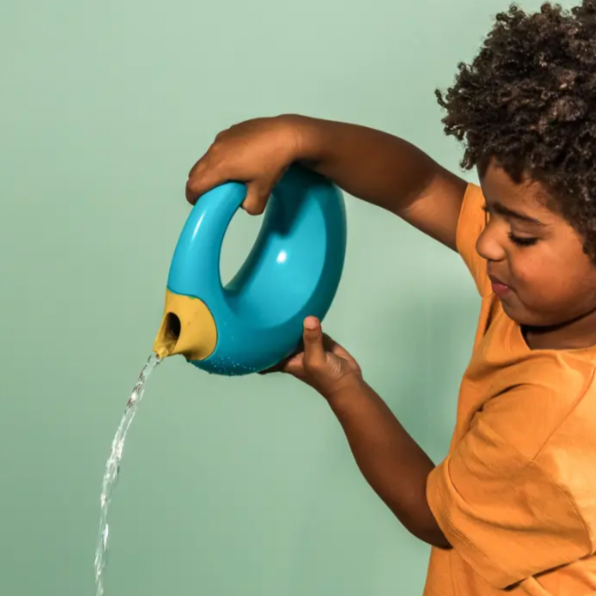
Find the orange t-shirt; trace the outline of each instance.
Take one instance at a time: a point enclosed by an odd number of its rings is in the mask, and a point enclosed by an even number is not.
[[[457,248],[471,272],[483,301],[472,357],[461,384],[455,431],[447,458],[428,477],[427,496],[433,514],[453,548],[448,550],[433,548],[424,596],[504,596],[585,596],[596,593],[596,489],[596,348],[569,350],[530,350],[518,325],[508,318],[491,289],[485,262],[474,249],[485,224],[484,197],[479,186],[469,185],[463,202],[457,232]]]

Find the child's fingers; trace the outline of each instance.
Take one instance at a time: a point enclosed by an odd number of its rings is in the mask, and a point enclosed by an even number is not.
[[[251,215],[258,215],[262,214],[264,210],[269,197],[271,193],[271,189],[259,182],[252,182],[247,185],[247,194],[242,204],[244,210]]]
[[[217,168],[210,167],[207,157],[203,157],[193,168],[189,176],[186,186],[185,192],[188,202],[194,205],[200,196],[217,186],[225,182],[225,178],[222,172],[218,172]]]
[[[308,368],[316,368],[322,366],[326,361],[326,355],[323,343],[323,335],[321,326],[319,320],[314,317],[307,317],[304,322],[303,338],[304,346],[304,365]]]
[[[303,364],[304,354],[300,353],[287,360],[282,371],[301,378],[301,374],[304,368],[304,362]]]
[[[282,372],[293,374],[302,368],[303,356],[302,349],[303,349],[301,344],[300,350],[273,366],[265,370],[259,372],[260,375],[265,375],[273,373]]]

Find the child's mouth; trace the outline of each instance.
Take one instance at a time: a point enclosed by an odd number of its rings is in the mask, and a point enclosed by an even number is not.
[[[511,291],[510,287],[502,282],[497,278],[493,276],[489,276],[491,283],[492,289],[494,294],[500,298],[506,297]]]

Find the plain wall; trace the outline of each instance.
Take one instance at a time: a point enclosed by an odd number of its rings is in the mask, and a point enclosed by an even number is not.
[[[219,130],[248,117],[294,112],[361,123],[404,136],[456,171],[461,149],[444,136],[433,89],[451,84],[459,61],[472,59],[496,12],[507,6],[502,0],[375,0],[364,2],[334,0],[215,2],[166,1],[3,0],[0,11],[0,592],[4,596],[80,596],[94,593],[93,568],[101,480],[112,437],[137,375],[149,354],[160,321],[169,261],[189,208],[182,196],[187,173]],[[361,478],[339,426],[323,400],[293,379],[282,376],[229,379],[202,374],[179,358],[165,361],[150,380],[144,402],[132,428],[111,513],[111,556],[107,576],[107,596],[208,594],[212,596],[378,596],[422,593],[429,549],[408,535]],[[356,356],[367,379],[436,462],[445,456],[452,430],[459,382],[470,355],[479,304],[472,281],[459,257],[392,216],[348,197],[349,242],[345,276],[324,328]],[[240,213],[232,223],[221,265],[227,277],[238,267],[258,230],[259,220]]]

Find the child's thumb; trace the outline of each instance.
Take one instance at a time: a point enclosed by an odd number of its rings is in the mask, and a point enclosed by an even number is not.
[[[263,213],[270,195],[270,189],[261,183],[253,182],[248,184],[247,185],[247,193],[242,205],[244,210],[251,215],[259,215]]]
[[[303,334],[304,352],[304,364],[306,368],[315,368],[324,364],[326,360],[325,350],[323,344],[323,335],[321,325],[319,321],[316,317],[307,317],[304,322]]]

